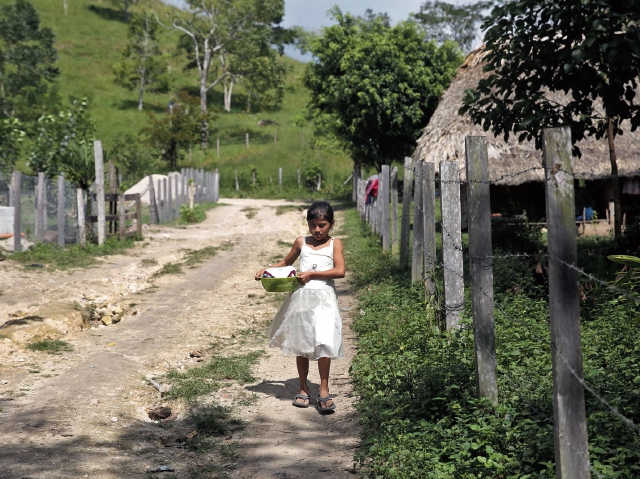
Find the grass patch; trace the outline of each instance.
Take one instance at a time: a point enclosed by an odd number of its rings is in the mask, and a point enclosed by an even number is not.
[[[243,384],[254,381],[256,377],[252,376],[251,368],[264,353],[262,350],[248,353],[249,354],[227,357],[212,357],[209,362],[204,365],[195,367],[185,371],[171,370],[166,376],[166,380],[173,386],[165,396],[170,399],[181,399],[190,403],[201,396],[217,390],[222,386],[220,380],[233,380]]]
[[[247,219],[252,219],[256,216],[258,209],[256,208],[250,207],[246,207],[241,210],[243,212],[244,212]]]
[[[302,211],[302,210],[307,207],[303,205],[280,205],[276,207],[275,208],[275,212],[276,216],[279,216],[291,211]]]
[[[155,272],[150,278],[153,279],[166,275],[177,274],[183,274],[182,265],[181,263],[172,263],[170,262],[163,265],[161,269]]]
[[[26,348],[33,351],[46,352],[50,354],[73,351],[73,346],[65,341],[45,339],[45,340],[36,341],[28,343]]]
[[[140,262],[140,266],[143,267],[149,268],[150,267],[154,267],[158,265],[158,264],[157,260],[153,259],[144,259]]]
[[[281,240],[278,240],[277,243],[279,246],[291,248],[293,245],[293,243]]]
[[[44,269],[53,270],[66,270],[74,268],[84,268],[94,265],[98,262],[97,258],[124,253],[129,249],[135,246],[135,238],[127,238],[122,241],[115,237],[111,237],[106,240],[104,244],[99,246],[89,242],[84,248],[78,245],[74,245],[66,248],[61,248],[55,244],[47,243],[38,243],[31,246],[29,250],[15,253],[11,255],[10,259],[21,264],[26,268],[44,267]]]

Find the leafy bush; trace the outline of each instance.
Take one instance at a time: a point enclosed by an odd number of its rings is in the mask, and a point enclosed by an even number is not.
[[[190,208],[188,204],[186,204],[181,206],[180,211],[180,222],[188,224],[193,224],[200,223],[206,219],[206,208],[202,205],[194,205],[193,209]]]
[[[455,333],[444,332],[438,327],[437,316],[425,301],[423,287],[410,286],[408,274],[395,266],[395,259],[380,250],[379,243],[360,222],[355,211],[348,211],[346,254],[351,277],[360,290],[359,306],[363,312],[352,325],[358,336],[358,351],[352,365],[355,391],[359,397],[362,429],[362,447],[356,456],[366,477],[405,478],[553,478],[555,471],[551,360],[547,298],[537,294],[496,292],[496,339],[498,370],[499,403],[497,407],[476,398],[474,349],[469,300],[466,305],[462,330]],[[623,414],[636,423],[640,422],[640,317],[640,306],[603,289],[593,294],[598,300],[583,311],[582,334],[585,380]],[[586,393],[590,457],[594,476],[608,479],[637,477],[640,470],[640,435],[622,422],[590,394]]]
[[[302,178],[302,182],[304,186],[308,189],[313,190],[317,189],[318,177],[323,174],[323,170],[320,164],[316,159],[312,158],[307,158],[303,160]]]

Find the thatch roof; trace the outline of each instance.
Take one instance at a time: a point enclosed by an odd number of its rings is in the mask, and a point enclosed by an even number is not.
[[[475,88],[480,79],[489,75],[483,71],[485,50],[481,47],[468,55],[439,104],[424,132],[417,142],[418,145],[413,156],[415,160],[434,162],[438,171],[440,160],[458,161],[462,179],[465,179],[465,136],[487,136],[490,175],[490,179],[498,184],[515,185],[532,181],[543,181],[545,170],[537,169],[518,174],[523,171],[542,164],[542,152],[535,149],[534,142],[517,143],[517,135],[511,135],[506,143],[502,136],[496,137],[489,131],[485,132],[482,127],[473,123],[467,114],[461,117],[458,113],[466,89]],[[574,171],[578,179],[596,179],[605,177],[611,174],[607,138],[599,140],[590,137],[578,143],[583,157],[574,159]],[[620,176],[636,176],[640,170],[640,129],[631,133],[629,124],[626,122],[622,124],[624,134],[616,137],[616,151]],[[559,93],[555,99],[562,101],[564,97]]]

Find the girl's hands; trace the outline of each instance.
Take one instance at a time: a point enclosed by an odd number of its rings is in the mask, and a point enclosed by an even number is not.
[[[255,274],[255,279],[256,281],[260,281],[262,277],[262,276],[266,270],[266,268],[264,268],[260,270]]]
[[[298,273],[297,278],[300,284],[304,286],[305,285],[312,279],[312,273],[313,272],[310,271],[306,272],[302,272]]]

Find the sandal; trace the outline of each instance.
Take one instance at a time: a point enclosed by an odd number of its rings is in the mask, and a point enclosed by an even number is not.
[[[310,399],[308,395],[302,394],[297,394],[292,402],[292,405],[298,407],[302,408],[306,408],[310,407]],[[307,403],[302,402],[298,402],[298,399],[301,399],[303,401],[307,401]]]
[[[325,414],[336,409],[336,405],[334,400],[330,396],[322,397],[318,396],[317,399],[317,403],[318,409],[321,414]],[[330,399],[333,403],[327,407],[327,403]],[[324,402],[324,406],[323,408],[323,404]]]

